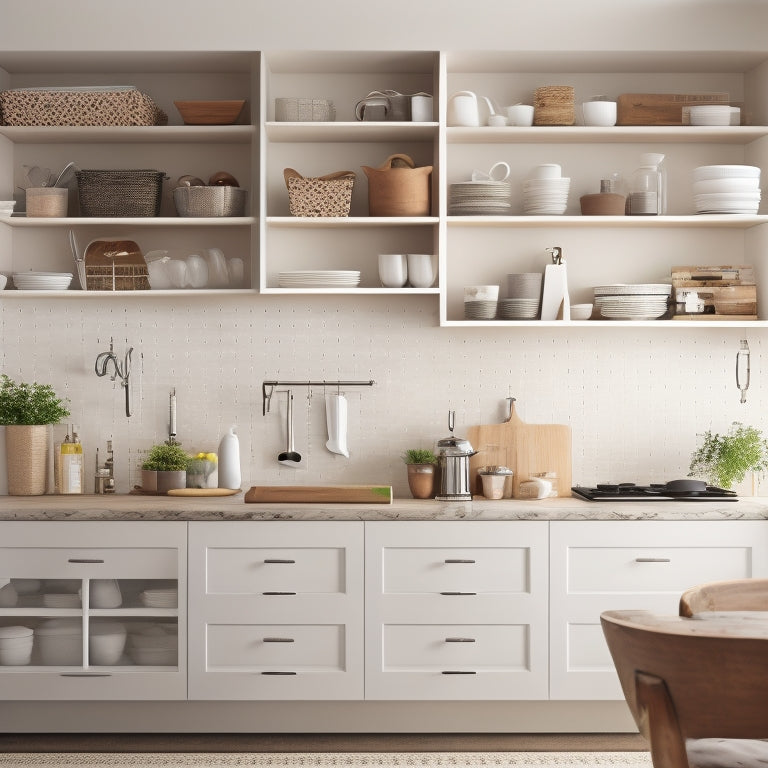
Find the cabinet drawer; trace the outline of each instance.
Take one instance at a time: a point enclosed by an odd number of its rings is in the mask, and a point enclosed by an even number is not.
[[[384,670],[430,669],[449,674],[456,671],[467,672],[482,670],[504,669],[528,670],[530,657],[529,630],[526,625],[394,625],[388,624],[383,627],[383,644]]]
[[[527,547],[499,546],[490,543],[484,546],[450,547],[386,547],[383,553],[383,589],[385,594],[411,594],[457,592],[492,593],[522,593],[528,590],[529,553]]]
[[[259,671],[263,674],[295,674],[300,671],[323,672],[344,670],[344,625],[221,625],[209,624],[207,628],[207,670],[214,672],[224,670]]]
[[[206,593],[210,595],[256,595],[285,593],[298,594],[337,594],[345,591],[345,549],[338,547],[310,548],[249,547],[209,547],[207,553]]]
[[[0,576],[5,577],[48,579],[104,579],[178,579],[179,556],[177,548],[155,548],[151,547],[133,548],[108,547],[88,548],[53,547],[0,547]]]

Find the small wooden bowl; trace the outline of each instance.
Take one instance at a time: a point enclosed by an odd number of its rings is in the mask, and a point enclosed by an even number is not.
[[[245,104],[245,100],[193,100],[189,101],[173,101],[186,125],[227,125],[234,124],[238,118]]]
[[[585,195],[580,198],[581,208],[582,215],[625,215],[625,196],[615,193],[597,193]]]

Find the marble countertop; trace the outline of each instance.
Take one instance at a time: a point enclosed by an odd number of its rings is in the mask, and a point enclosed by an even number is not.
[[[477,497],[470,502],[446,502],[431,500],[396,499],[392,504],[313,504],[245,503],[242,493],[229,497],[175,497],[134,495],[28,496],[0,496],[0,521],[109,521],[124,520],[151,521],[185,521],[358,520],[384,521],[433,520],[449,521],[464,520],[673,520],[768,520],[768,497],[744,497],[734,501],[683,502],[607,502],[591,503],[575,498],[557,498],[541,500],[493,500]]]

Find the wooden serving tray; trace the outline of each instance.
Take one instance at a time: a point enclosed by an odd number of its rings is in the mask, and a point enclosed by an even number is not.
[[[392,487],[385,485],[344,485],[340,486],[253,486],[246,493],[244,499],[245,503],[354,503],[377,504],[391,504],[393,499]]]

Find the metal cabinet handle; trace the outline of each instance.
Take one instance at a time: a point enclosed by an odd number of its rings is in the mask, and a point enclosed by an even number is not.
[[[295,564],[296,561],[292,559],[281,559],[272,558],[266,559],[264,561],[265,564]]]
[[[446,675],[473,675],[478,673],[475,671],[453,670],[445,670],[440,673]]]
[[[286,591],[266,591],[261,594],[266,595],[294,595],[298,594],[296,592]]]
[[[76,673],[60,673],[60,676],[65,677],[86,677],[90,678],[107,677],[112,677],[111,673],[92,673],[88,672]]]
[[[476,638],[452,637],[448,637],[444,639],[446,643],[472,643],[476,642]]]
[[[445,559],[445,564],[475,564],[477,560],[471,559]]]
[[[264,675],[271,675],[275,676],[282,675],[297,675],[296,671],[262,671],[261,674]]]
[[[644,558],[640,557],[635,559],[635,562],[642,563],[666,563],[671,562],[671,558]]]
[[[266,637],[262,639],[264,643],[292,643],[296,641],[292,638],[270,637]]]
[[[450,596],[470,595],[476,595],[476,592],[462,591],[442,591],[438,594]]]
[[[74,558],[71,558],[67,560],[69,563],[78,564],[104,564],[106,560],[100,559]]]

